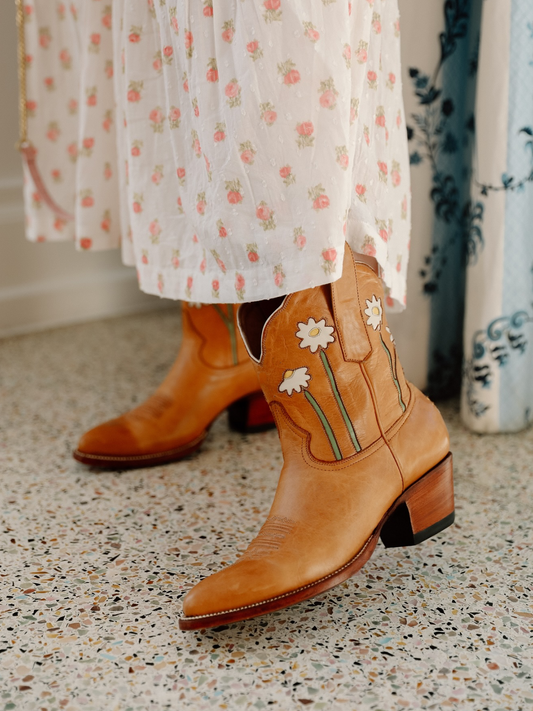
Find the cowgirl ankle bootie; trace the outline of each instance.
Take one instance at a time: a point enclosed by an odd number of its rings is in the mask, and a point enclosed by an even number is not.
[[[346,244],[342,278],[333,284],[310,289],[276,300],[241,305],[239,321],[245,343],[256,366],[262,388],[276,421],[285,460],[269,518],[238,562],[201,581],[185,596],[180,627],[184,630],[206,628],[261,615],[306,600],[346,580],[361,568],[373,551],[380,536],[386,547],[418,544],[454,522],[452,462],[447,429],[436,407],[418,390],[405,380],[383,310],[384,297],[380,278],[369,264],[368,258],[353,254]]]
[[[93,466],[119,469],[150,466],[180,459],[198,449],[207,435],[210,425],[225,409],[229,409],[229,423],[232,428],[243,433],[259,431],[275,426],[272,416],[263,396],[254,367],[247,354],[236,324],[236,307],[232,305],[220,306],[183,304],[182,313],[183,334],[181,347],[177,358],[164,382],[146,402],[122,416],[102,424],[83,435],[73,455],[76,460]]]

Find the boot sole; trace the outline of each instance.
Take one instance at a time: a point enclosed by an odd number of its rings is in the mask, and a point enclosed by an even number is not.
[[[380,537],[386,547],[393,547],[415,545],[435,535],[453,524],[455,518],[453,488],[453,469],[451,451],[442,461],[413,484],[393,503],[371,535],[354,557],[339,569],[319,580],[292,591],[270,599],[224,612],[197,616],[184,617],[180,619],[179,626],[182,631],[205,629],[224,625],[256,617],[288,607],[316,596],[342,583],[359,571],[370,558]]]
[[[195,453],[201,446],[208,434],[213,420],[206,429],[194,439],[178,447],[161,452],[136,455],[112,455],[87,453],[77,449],[73,451],[72,455],[75,460],[86,465],[103,469],[130,469],[155,466],[180,460]],[[238,400],[228,406],[229,428],[242,434],[253,434],[276,428],[275,423],[263,395],[259,393],[253,393]]]
[[[198,450],[207,436],[208,432],[207,430],[192,441],[174,449],[152,454],[121,456],[103,455],[86,453],[77,449],[73,451],[72,455],[75,460],[81,463],[103,469],[129,469],[154,466],[180,460],[192,454]]]

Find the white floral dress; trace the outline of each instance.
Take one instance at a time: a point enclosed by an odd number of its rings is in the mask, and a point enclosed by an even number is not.
[[[30,138],[37,147],[40,170],[55,200],[75,215],[73,221],[58,220],[39,199],[29,177],[26,186],[29,238],[42,240],[75,237],[82,249],[97,249],[122,243],[125,262],[136,263],[141,290],[170,298],[207,302],[235,302],[269,298],[333,281],[340,276],[345,239],[355,250],[376,256],[382,267],[390,306],[404,305],[410,226],[409,168],[400,75],[398,0],[322,0],[307,4],[294,0],[147,0],[114,0],[112,7],[101,0],[78,0],[67,7],[35,0],[26,6],[29,64]]]

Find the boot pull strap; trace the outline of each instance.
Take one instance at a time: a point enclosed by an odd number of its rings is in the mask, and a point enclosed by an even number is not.
[[[342,277],[331,285],[334,316],[337,332],[343,353],[345,361],[360,362],[365,360],[371,353],[372,349],[363,314],[358,285],[356,260],[350,247],[346,243],[345,247]]]

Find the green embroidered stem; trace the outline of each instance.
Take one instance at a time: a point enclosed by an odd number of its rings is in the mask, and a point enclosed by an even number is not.
[[[357,452],[361,452],[361,447],[359,443],[352,423],[349,417],[341,397],[328,359],[324,350],[320,349],[320,356],[331,384],[333,392],[353,444]]]
[[[235,325],[234,320],[234,304],[228,304],[228,317],[222,310],[219,305],[215,304],[213,306],[223,321],[227,328],[229,333],[232,353],[233,362],[234,366],[238,364],[237,342]]]
[[[403,412],[405,412],[406,408],[402,398],[402,394],[400,386],[397,378],[394,372],[392,357],[390,352],[384,341],[380,331],[381,343],[388,356],[390,368],[393,380],[395,384],[398,391],[399,403],[401,407]]]
[[[237,342],[235,325],[234,316],[234,304],[228,304],[228,310],[229,316],[227,325],[230,335],[231,346],[234,365],[238,365]]]
[[[306,390],[305,392],[305,396],[317,414],[326,432],[336,460],[341,460],[342,456],[341,452],[331,427],[326,417],[314,397]]]

